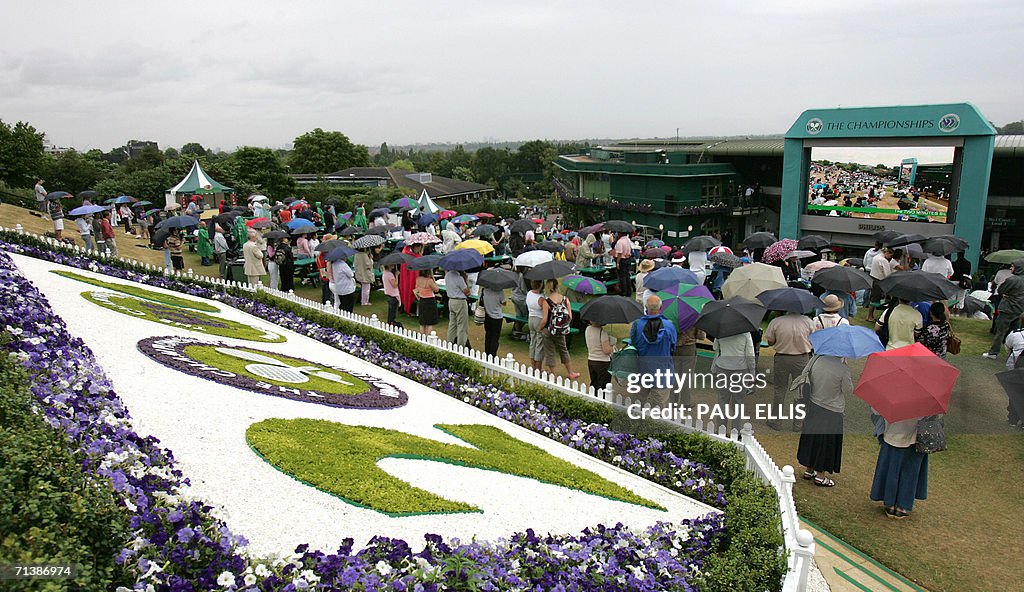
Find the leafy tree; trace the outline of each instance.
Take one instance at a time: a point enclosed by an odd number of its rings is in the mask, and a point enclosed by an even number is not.
[[[458,166],[454,168],[451,177],[452,178],[466,181],[475,182],[475,178],[472,169],[466,166]]]
[[[127,160],[122,165],[125,171],[130,173],[142,170],[146,170],[160,167],[164,162],[164,155],[157,147],[150,145],[146,145],[142,150],[138,156]]]
[[[202,157],[207,155],[207,150],[199,143],[195,142],[191,142],[183,145],[180,151],[180,155],[183,157],[194,159]]]
[[[391,152],[386,142],[383,142],[380,147],[378,152],[373,159],[374,164],[381,166],[385,166],[392,162]]]
[[[997,133],[1001,135],[1017,135],[1024,134],[1024,121],[1017,121],[1015,122],[1008,123],[1003,126],[997,128]]]
[[[165,159],[175,159],[179,158],[179,154],[178,150],[172,147],[169,147],[164,150],[164,155]]]
[[[293,149],[288,156],[288,162],[294,173],[315,174],[324,174],[338,171],[349,167],[368,166],[370,162],[369,152],[365,146],[352,143],[347,136],[337,131],[326,132],[319,127],[296,138],[293,144]]]
[[[52,187],[74,193],[92,188],[99,182],[109,176],[108,164],[101,160],[81,154],[72,149],[62,154],[47,158],[44,177]]]
[[[27,187],[32,186],[42,173],[44,158],[43,142],[44,134],[39,132],[32,126],[26,122],[19,121],[13,125],[7,124],[0,120],[0,180],[12,187]]]
[[[409,160],[403,159],[394,162],[390,164],[390,167],[412,172],[417,170],[416,166]]]
[[[165,191],[181,179],[164,167],[160,166],[152,168],[133,171],[119,170],[117,174],[97,183],[93,188],[102,195],[110,197],[124,194],[133,196],[141,199],[148,198],[156,203],[161,203]]]
[[[487,179],[488,184],[494,183],[496,187],[509,173],[510,152],[506,149],[499,150],[492,147],[485,147],[480,149],[473,155],[472,166],[475,178],[479,180]]]
[[[273,150],[267,148],[247,147],[241,147],[230,158],[236,171],[235,178],[236,185],[246,183],[262,191],[270,197],[278,199],[286,197],[294,191],[296,185],[294,180],[288,174],[283,161]],[[236,191],[241,187],[235,186]]]

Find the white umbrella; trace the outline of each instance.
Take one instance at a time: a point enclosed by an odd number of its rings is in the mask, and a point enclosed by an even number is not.
[[[525,252],[519,255],[514,261],[514,266],[519,267],[527,267],[531,268],[543,263],[553,260],[553,254],[547,251],[541,250],[537,250]]]
[[[267,201],[270,199],[266,196],[261,194],[257,194],[257,195],[250,196],[250,201]]]

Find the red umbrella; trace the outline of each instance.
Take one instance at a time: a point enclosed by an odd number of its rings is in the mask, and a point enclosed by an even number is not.
[[[491,218],[495,217],[494,215],[490,213],[483,212],[481,213],[474,214],[479,218]]]
[[[270,220],[265,217],[258,217],[247,221],[245,225],[251,228],[258,222],[267,222]]]
[[[890,423],[918,417],[947,413],[953,388],[960,371],[937,356],[920,343],[910,345],[870,355],[854,391],[855,395],[869,404]]]
[[[535,218],[531,220],[535,223],[536,223],[540,224],[544,222],[544,219],[540,218]]]
[[[457,215],[457,212],[450,210],[444,210],[439,213],[439,219],[444,220],[452,217]]]

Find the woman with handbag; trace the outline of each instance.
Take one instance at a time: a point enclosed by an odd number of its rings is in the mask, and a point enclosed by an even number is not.
[[[951,328],[947,318],[947,310],[944,302],[933,302],[929,310],[929,324],[915,331],[915,339],[939,357],[945,359],[948,351],[949,342],[953,336]]]
[[[834,487],[837,483],[827,474],[839,473],[841,468],[843,440],[843,424],[846,399],[854,393],[851,371],[844,358],[832,356],[816,355],[811,358],[802,373],[794,379],[792,388],[803,389],[806,411],[798,446],[797,459],[804,468],[803,478],[814,481],[815,485],[822,487]]]
[[[894,519],[902,519],[910,516],[915,499],[927,500],[928,480],[928,454],[945,449],[941,415],[907,419],[896,422],[885,422],[884,430],[879,436],[880,448],[869,499],[883,502],[883,508],[887,516]]]

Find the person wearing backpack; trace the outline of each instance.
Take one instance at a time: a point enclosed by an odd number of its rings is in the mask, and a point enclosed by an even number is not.
[[[657,295],[650,295],[645,302],[645,315],[634,322],[631,328],[630,336],[631,344],[636,348],[639,358],[638,370],[641,375],[650,375],[655,381],[654,386],[640,393],[640,398],[650,407],[665,408],[670,404],[674,385],[668,379],[657,380],[659,372],[664,377],[665,373],[674,374],[674,356],[678,335],[674,322],[661,314],[663,302]]]
[[[898,304],[889,306],[876,323],[875,329],[887,350],[895,349],[904,346],[913,344],[915,340],[915,332],[921,329],[923,325],[923,320],[920,313],[905,299],[899,299]]]
[[[558,290],[559,283],[558,279],[551,279],[547,281],[548,296],[541,300],[542,317],[540,327],[544,336],[544,361],[550,373],[554,373],[556,362],[555,357],[556,353],[564,366],[570,380],[575,380],[580,377],[579,373],[573,371],[570,355],[565,340],[571,329],[572,313],[570,302]]]
[[[840,298],[834,294],[829,294],[824,297],[822,306],[823,312],[812,319],[812,333],[822,329],[835,327],[841,325],[849,325],[849,321],[839,313],[845,305]]]

